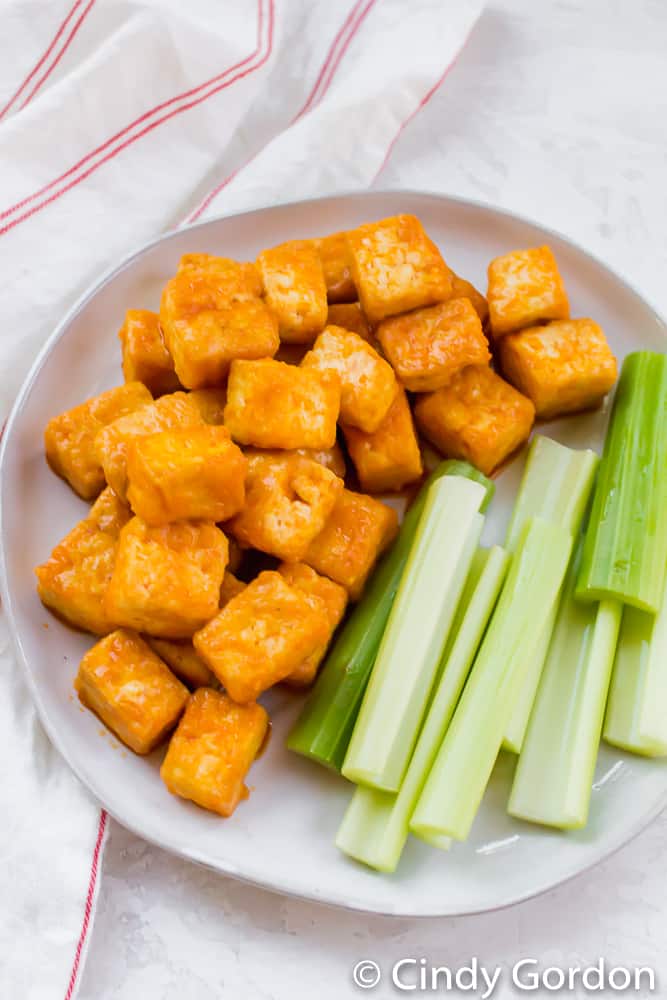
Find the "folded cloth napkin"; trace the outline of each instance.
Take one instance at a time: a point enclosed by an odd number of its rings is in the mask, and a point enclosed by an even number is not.
[[[0,309],[5,325],[0,340],[0,415],[4,418],[36,352],[66,310],[99,273],[141,243],[170,228],[227,211],[370,185],[380,174],[401,131],[440,85],[480,14],[481,0],[333,0],[228,0],[223,9],[215,0],[74,0],[11,0],[4,6],[0,68]],[[0,995],[28,1000],[72,999],[76,992],[91,930],[108,818],[68,770],[44,734],[13,655],[6,624],[0,620],[0,755],[5,767],[0,789],[0,891],[5,901],[0,916]]]

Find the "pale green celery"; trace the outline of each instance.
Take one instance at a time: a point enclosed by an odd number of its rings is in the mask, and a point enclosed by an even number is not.
[[[576,538],[579,534],[592,489],[599,461],[597,454],[589,450],[573,450],[549,438],[536,436],[532,442],[508,530],[505,545],[510,552],[514,551],[519,535],[529,517],[536,516],[562,525]],[[531,656],[524,683],[514,708],[504,737],[503,748],[514,753],[520,753],[551,640],[557,609],[556,605]]]
[[[646,351],[628,355],[624,362],[616,393],[593,499],[576,590],[577,599],[591,601],[614,599],[654,614],[661,603],[667,563],[667,356]]]
[[[489,550],[480,549],[476,552],[459,604],[442,660],[441,676],[399,792],[395,794],[360,785],[353,795],[336,838],[336,844],[345,853],[380,871],[393,872],[397,866],[408,835],[410,818],[450,721],[507,571],[509,556],[501,547],[495,546]],[[449,846],[449,838],[441,838],[436,846],[445,849]]]
[[[603,734],[606,742],[632,752],[650,757],[667,756],[667,585],[664,590],[660,609],[656,617],[628,606],[624,610],[613,670]]]
[[[623,605],[615,601],[604,601],[599,604],[580,603],[574,596],[578,565],[571,568],[525,740],[518,762],[508,807],[509,813],[518,818],[563,829],[582,828],[587,822],[594,772]]]
[[[539,686],[550,644],[558,610],[558,603],[556,603],[551,613],[543,631],[531,655],[525,680],[516,700],[504,737],[502,746],[504,750],[516,754],[521,752],[527,730],[537,691]]]
[[[410,831],[429,842],[444,836],[463,841],[467,838],[496,760],[513,707],[524,680],[530,658],[556,601],[566,572],[572,545],[571,535],[564,527],[532,517],[525,528],[511,563],[507,579],[462,695],[412,817]]]
[[[447,475],[431,485],[410,553],[387,624],[342,769],[343,775],[352,781],[394,792],[398,791],[413,749],[453,618],[481,533],[484,518],[478,511],[487,493],[483,485],[461,477]]]
[[[588,450],[574,450],[546,437],[536,435],[531,442],[521,482],[508,528],[504,545],[509,552],[513,553],[527,521],[530,517],[537,517],[562,525],[574,537],[578,536],[594,480],[599,460],[595,452]]]

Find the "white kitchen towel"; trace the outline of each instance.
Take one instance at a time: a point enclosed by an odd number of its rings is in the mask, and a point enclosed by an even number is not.
[[[101,271],[156,234],[186,222],[246,207],[371,185],[379,177],[400,132],[439,87],[479,16],[482,0],[225,0],[74,0],[10,0],[4,4],[0,40],[0,286],[0,415],[4,418],[36,352],[65,311]],[[106,815],[70,773],[43,733],[16,662],[4,622],[0,622],[0,871],[0,995],[25,1000],[72,1000],[76,992],[92,925],[107,823]]]

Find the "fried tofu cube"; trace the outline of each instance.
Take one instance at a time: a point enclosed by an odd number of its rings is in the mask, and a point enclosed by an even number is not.
[[[225,424],[235,440],[243,444],[266,449],[331,449],[336,442],[336,424],[340,409],[341,388],[338,376],[334,373],[298,367],[268,359],[259,361],[236,361],[232,364],[228,384],[228,400],[225,410]]]
[[[310,343],[325,325],[327,313],[327,291],[322,264],[319,254],[312,242],[296,240],[263,251],[257,259],[257,265],[263,281],[267,304],[278,320],[281,340],[292,343]]]
[[[391,544],[398,530],[398,519],[395,511],[374,498],[345,489],[341,494],[324,528],[311,544],[303,560],[314,569],[345,587],[351,599],[356,600],[361,596],[366,580],[382,552]]]
[[[185,707],[189,693],[186,687],[174,676],[165,664],[136,633],[120,628],[99,641],[82,659],[75,682],[80,701],[95,713],[114,734],[137,754],[148,754],[163,741],[176,724]]]
[[[260,297],[262,293],[261,277],[254,265],[203,254],[193,254],[182,257],[178,272],[166,285],[161,299],[160,320],[167,346],[173,358],[176,372],[182,384],[191,389],[219,385],[226,377],[233,358],[259,358],[274,354],[279,345],[277,322]]]
[[[331,304],[328,310],[326,326],[338,326],[356,333],[369,343],[374,344],[375,338],[367,318],[358,302],[349,303]]]
[[[377,335],[384,352],[401,382],[408,390],[416,392],[434,391],[449,383],[455,374],[468,365],[488,363],[491,357],[478,314],[468,298],[459,298],[382,321],[378,326]]]
[[[327,292],[328,302],[333,303],[345,303],[354,302],[357,298],[357,293],[352,276],[350,252],[346,232],[338,232],[314,241],[315,246],[322,264]]]
[[[145,641],[150,647],[168,666],[178,679],[191,689],[208,686],[215,684],[215,677],[195,651],[191,640],[173,640],[161,639],[145,636]]]
[[[247,454],[248,466],[246,486],[246,502],[242,511],[228,523],[227,528],[243,546],[257,549],[282,559],[294,561],[302,558],[311,542],[323,528],[343,487],[343,481],[321,464],[295,453],[254,453]]]
[[[415,405],[415,419],[424,436],[446,457],[466,460],[488,475],[495,469],[528,438],[534,421],[534,407],[531,401],[521,394],[487,366],[470,366],[458,374],[449,385],[433,393],[420,396]]]
[[[224,424],[224,409],[227,399],[227,395],[226,388],[210,388],[194,390],[188,394],[189,400],[196,405],[202,418],[207,424],[220,425]]]
[[[557,321],[503,337],[499,344],[500,359],[504,375],[517,389],[533,401],[538,417],[546,418],[595,407],[613,386],[617,376],[617,363],[600,326],[589,318]]]
[[[183,716],[172,738],[160,772],[162,779],[171,793],[225,817],[231,816],[240,801],[249,794],[244,780],[266,737],[268,725],[267,712],[258,704],[237,705],[224,694],[207,688],[200,688],[190,698]]]
[[[419,479],[423,472],[421,455],[410,409],[405,392],[401,389],[383,422],[374,433],[368,434],[354,427],[342,426],[348,451],[355,467],[361,488],[367,493],[378,493],[399,491],[406,485]]]
[[[174,640],[162,639],[145,636],[145,640],[150,646],[167,664],[176,676],[191,689],[215,686],[217,682],[215,677],[195,650],[191,640]],[[225,604],[244,589],[246,585],[226,569],[220,590],[220,607],[224,607]]]
[[[491,332],[495,338],[545,321],[570,318],[569,303],[553,252],[546,246],[515,251],[492,260],[488,268],[488,286],[487,297],[489,309]]]
[[[105,477],[95,444],[99,431],[119,418],[139,410],[152,402],[152,397],[147,387],[139,382],[130,382],[124,385],[107,391],[51,419],[46,426],[44,438],[47,459],[53,470],[66,481],[84,500],[94,499],[105,487]]]
[[[240,580],[230,571],[226,569],[220,591],[220,607],[224,607],[232,598],[236,596],[244,590],[247,584]]]
[[[346,465],[342,450],[336,442],[333,447],[328,449],[297,449],[296,453],[321,464],[342,479],[346,476]]]
[[[143,383],[155,397],[177,391],[180,387],[174,368],[173,360],[166,347],[160,327],[158,314],[148,310],[128,310],[119,335],[122,347],[122,368],[126,383],[137,381]]]
[[[223,426],[202,425],[198,427],[171,430],[139,437],[129,442],[127,454],[128,500],[135,514],[151,525],[160,525],[180,520],[196,520],[225,521],[243,508],[245,501],[246,458]]]
[[[385,417],[398,392],[398,384],[391,366],[364,340],[356,334],[339,327],[332,326],[326,328],[317,338],[312,349],[303,360],[302,367],[328,373],[336,373],[340,379],[341,389],[340,419],[347,424],[358,427],[368,432],[374,431]]]
[[[194,646],[233,700],[240,703],[252,702],[264,691],[287,677],[329,639],[329,618],[322,605],[315,605],[301,590],[292,586],[276,571],[263,571],[241,593],[228,602],[216,617],[193,635]]]
[[[450,299],[454,299],[465,298],[469,299],[478,315],[483,326],[485,326],[489,318],[489,308],[487,300],[477,289],[472,283],[462,278],[455,273],[451,272],[452,287],[450,297]]]
[[[98,432],[95,441],[95,449],[107,482],[121,498],[125,499],[127,495],[127,453],[129,443],[142,435],[154,434],[166,430],[202,426],[204,422],[199,409],[185,392],[178,392],[166,395],[134,412],[118,418]]]
[[[387,317],[446,300],[451,293],[451,273],[435,244],[430,240],[418,219],[411,215],[399,215],[373,223],[363,225],[347,233],[348,243],[352,256],[352,275],[364,311],[370,322],[374,324]]]
[[[214,524],[201,521],[182,521],[160,527],[151,527],[135,516],[121,530],[114,569],[104,599],[104,608],[109,618],[119,625],[162,638],[188,638],[218,612],[221,586],[228,557],[228,545],[224,534]]]
[[[216,304],[261,297],[263,291],[261,277],[255,265],[251,262],[239,262],[232,259],[205,253],[184,254],[180,259],[177,274],[183,276],[181,283],[174,285],[172,299],[179,304],[192,307],[197,311],[216,308]]]
[[[132,517],[129,508],[108,488],[102,492],[85,519],[78,523],[54,549],[49,559],[35,570],[38,582],[37,588],[39,596],[44,604],[71,625],[93,633],[102,635],[112,631],[115,625],[105,612],[103,601],[113,570],[121,527]]]
[[[314,606],[323,608],[328,620],[329,628],[329,639],[297,667],[286,679],[286,683],[297,688],[306,687],[314,681],[320,664],[326,653],[331,637],[342,619],[347,603],[347,592],[344,587],[319,574],[315,570],[303,563],[284,563],[279,566],[278,571],[290,585],[301,591]]]
[[[274,356],[280,344],[277,320],[261,299],[250,299],[211,310],[203,311],[189,318],[177,321],[170,329],[169,347],[174,359],[175,369],[182,384],[191,389],[218,385],[226,379],[231,362],[237,358],[250,360]]]

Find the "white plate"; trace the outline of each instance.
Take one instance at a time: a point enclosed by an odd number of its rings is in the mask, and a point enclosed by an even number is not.
[[[558,258],[575,316],[592,316],[602,324],[619,359],[636,347],[664,349],[666,327],[638,295],[602,265],[559,236],[503,212],[444,197],[407,192],[371,192],[280,206],[208,222],[168,235],[141,250],[108,275],[78,303],[54,333],[30,373],[7,424],[1,457],[2,600],[45,730],[76,773],[114,817],[137,834],[169,850],[223,872],[278,891],[361,910],[401,915],[454,915],[502,907],[552,887],[597,862],[639,832],[667,803],[667,766],[603,748],[599,756],[589,824],[581,833],[558,834],[517,822],[504,812],[514,761],[501,757],[469,841],[445,854],[411,840],[395,876],[375,874],[340,855],[332,842],[350,794],[347,782],[284,750],[284,738],[300,707],[297,697],[275,692],[266,699],[274,722],[270,746],[252,770],[253,795],[228,822],[170,795],[157,775],[162,751],[144,760],[121,748],[73,697],[72,684],[80,657],[93,641],[59,624],[38,602],[32,570],[87,509],[48,468],[43,456],[42,432],[49,417],[120,381],[120,354],[117,332],[127,307],[158,308],[160,290],[184,252],[205,251],[251,260],[263,248],[294,237],[311,237],[404,211],[418,214],[454,269],[483,289],[488,260],[513,248],[550,243]],[[601,448],[606,413],[564,419],[543,429],[548,434],[572,446]],[[523,464],[519,458],[502,474],[486,532],[487,541],[500,539]]]

